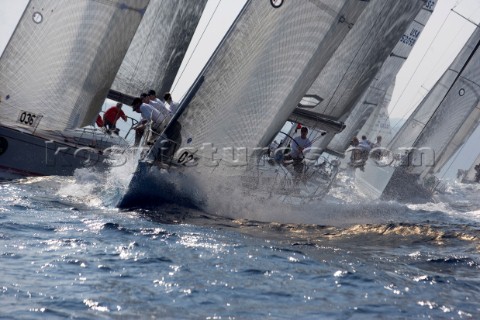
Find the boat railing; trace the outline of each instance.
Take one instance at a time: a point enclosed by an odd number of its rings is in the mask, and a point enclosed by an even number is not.
[[[125,133],[124,139],[127,140],[129,135],[132,130],[135,130],[135,128],[138,124],[139,121],[137,119],[127,116],[127,119],[131,121],[131,124],[129,129],[126,134]]]

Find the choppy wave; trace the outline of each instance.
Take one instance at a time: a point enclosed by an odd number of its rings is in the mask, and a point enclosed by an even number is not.
[[[368,202],[349,188],[344,194],[338,185],[333,195],[320,202],[312,202],[300,208],[282,204],[256,203],[235,194],[218,194],[219,200],[210,202],[212,213],[188,208],[179,203],[166,203],[150,209],[123,211],[113,205],[125,186],[127,170],[114,175],[79,171],[77,176],[69,178],[52,177],[28,179],[0,184],[0,230],[2,273],[0,296],[2,315],[7,318],[160,318],[333,318],[475,318],[480,307],[478,302],[480,261],[479,207],[475,207],[475,190],[458,184],[443,200],[423,205],[391,202]]]

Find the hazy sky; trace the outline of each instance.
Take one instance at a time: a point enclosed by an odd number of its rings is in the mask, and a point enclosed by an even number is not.
[[[408,58],[398,75],[389,111],[392,118],[406,118],[435,83],[455,57],[475,28],[474,22],[478,25],[480,21],[480,0],[438,0],[435,10]],[[195,51],[186,69],[175,84],[175,88],[173,91],[174,99],[178,100],[185,92],[213,51],[235,17],[244,4],[245,0],[209,0],[192,42],[193,46],[187,51],[186,61],[190,57],[195,46]],[[0,53],[5,46],[29,0],[0,0],[2,7],[0,11]],[[463,161],[470,164],[479,152],[478,144],[466,147],[472,150]],[[475,133],[476,141],[480,140],[480,129]],[[199,43],[200,33],[205,32]],[[453,13],[452,8],[459,13]]]

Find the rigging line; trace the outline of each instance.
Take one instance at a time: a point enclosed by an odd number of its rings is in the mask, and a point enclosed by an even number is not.
[[[173,86],[172,90],[170,91],[174,91],[176,87],[183,75],[183,74],[187,68],[198,46],[202,39],[212,20],[219,7],[222,0],[219,0],[216,7],[215,7],[214,11],[211,16],[201,35],[194,48],[184,67],[178,78]]]
[[[466,20],[467,21],[471,23],[477,27],[480,27],[480,24],[477,23],[473,21],[469,18],[468,18],[465,16],[454,10],[454,8],[453,8],[450,10]]]
[[[422,57],[419,64],[417,66],[411,76],[407,82],[407,84],[404,88],[400,95],[400,97],[404,95],[409,83],[411,82],[416,73],[417,73],[418,69],[424,60],[427,53],[431,48],[434,41],[436,40],[444,26],[447,20],[451,13],[450,11],[442,23],[435,36],[430,43],[430,44],[425,52]],[[400,102],[400,99],[397,99],[397,101],[390,112],[389,111],[389,116],[391,116],[393,112],[396,108],[397,107],[399,102]],[[393,126],[395,127],[397,126],[400,121],[400,120]]]
[[[416,108],[423,100],[427,96],[429,91],[433,89],[433,85],[430,89],[428,89],[422,85],[421,84],[421,89],[423,89],[427,92],[420,100],[420,101],[413,103],[411,107],[403,113],[402,117],[398,120],[397,121],[393,127],[396,128],[405,117],[406,119],[406,115],[412,113]],[[438,60],[436,64],[432,67],[428,73],[429,74],[433,71],[431,70],[436,70],[439,68],[440,62],[445,56],[446,55],[446,51],[444,51],[442,55]],[[448,67],[444,73],[449,70],[454,72],[458,72],[456,71],[451,69],[451,65],[450,67]],[[463,33],[463,30],[459,30],[457,33],[456,37],[462,33]],[[443,74],[437,81],[437,82],[441,80],[443,76]],[[417,93],[418,95],[420,90],[418,90]],[[461,52],[462,48],[460,51]],[[403,91],[402,94],[403,96]],[[398,99],[397,102],[398,104]]]
[[[401,121],[401,120],[405,118],[407,114],[408,114],[413,110],[415,110],[418,105],[417,103],[413,104],[411,108],[409,108],[397,122],[394,126],[394,128],[398,126]],[[450,10],[456,13],[463,18],[469,22],[470,22],[475,25],[475,26],[480,27],[480,26],[474,23],[474,22],[463,16],[454,10],[456,6]],[[398,99],[397,102],[391,112],[393,112],[399,101]],[[444,22],[440,28],[439,31],[440,33],[440,29],[444,27],[445,21]],[[459,30],[457,34],[457,35],[463,32],[461,31],[463,30]],[[433,39],[429,47],[430,48],[432,44],[435,39],[434,39]],[[406,87],[405,86],[404,90],[401,95],[403,95],[406,89]],[[416,69],[410,80],[414,77],[413,76],[417,70]],[[440,63],[440,59],[437,63],[437,67]],[[422,84],[422,88],[423,88],[428,91],[428,89],[426,89]],[[431,71],[432,70],[437,68],[436,67],[432,67]],[[450,13],[449,13],[446,18],[445,20],[449,17]],[[420,102],[421,103],[425,97],[424,96]],[[451,69],[447,68],[447,71]],[[438,35],[438,32],[435,37]],[[422,60],[423,62],[423,58],[422,56]]]

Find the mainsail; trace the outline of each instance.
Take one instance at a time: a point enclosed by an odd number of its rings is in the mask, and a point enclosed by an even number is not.
[[[385,135],[389,133],[390,128],[387,109],[394,86],[396,75],[403,65],[431,15],[434,9],[435,1],[428,1],[423,7],[400,38],[393,50],[385,61],[380,70],[363,96],[359,99],[345,123],[346,127],[342,132],[336,135],[328,145],[327,151],[330,151],[336,154],[343,154],[348,147],[353,136],[360,136],[365,134],[372,139],[381,134],[384,142],[389,141]]]
[[[148,4],[148,0],[121,0],[101,1],[85,0],[69,1],[47,0],[31,0],[0,59],[0,122],[7,125],[23,124],[44,129],[63,129],[79,127],[92,123],[103,103]]]
[[[255,152],[254,148],[267,146],[282,127],[298,102],[326,64],[369,2],[356,0],[344,1],[333,0],[327,1],[285,1],[279,8],[275,5],[278,1],[249,0],[246,4],[239,16],[200,75],[203,82],[187,106],[184,101],[180,107],[185,110],[178,119],[178,123],[181,127],[178,143],[180,148],[199,149],[205,143],[211,144],[216,148],[247,148],[245,156],[250,157]],[[181,157],[182,153],[177,153],[177,157]]]
[[[324,119],[339,121],[345,121],[355,104],[366,90],[399,39],[421,8],[424,2],[415,0],[407,1],[371,1],[369,8],[362,15],[352,31],[338,49],[335,55],[309,89],[303,99],[295,110],[290,119],[310,126],[317,126]]]
[[[155,89],[160,97],[171,88],[206,4],[207,0],[151,0],[148,8],[122,64],[108,96],[113,99],[130,103],[131,97],[137,96],[150,89]]]

